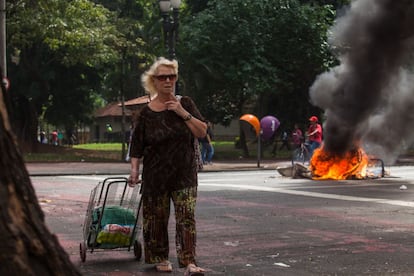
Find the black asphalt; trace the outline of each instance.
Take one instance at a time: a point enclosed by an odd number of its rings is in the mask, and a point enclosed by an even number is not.
[[[414,202],[414,184],[391,178],[357,182],[350,182],[347,186],[334,181],[320,181],[304,180],[306,185],[298,185],[290,180],[273,180],[293,184],[289,189],[293,194],[281,192],[223,190],[209,191],[203,190],[199,192],[197,212],[198,239],[197,250],[199,265],[208,269],[207,275],[244,275],[248,276],[273,275],[414,275],[414,208],[380,204],[373,202],[339,200],[328,198],[331,194],[349,197],[355,196],[381,198],[386,194],[388,199],[396,201]],[[82,230],[89,194],[77,191],[82,185],[82,174],[86,177],[116,174],[129,174],[129,164],[125,163],[28,163],[27,168],[31,177],[36,177],[37,185],[41,185],[44,192],[37,194],[50,229],[57,235],[62,246],[83,275],[166,275],[155,272],[152,266],[136,260],[133,253],[126,250],[109,250],[88,252],[86,262],[80,262],[79,246],[82,241]],[[274,170],[278,167],[290,166],[290,162],[252,161],[217,162],[204,168],[204,172],[231,171],[236,175],[242,171]],[[79,181],[68,180],[65,187],[60,187],[56,179],[58,175],[79,175]],[[174,220],[170,224],[171,257],[175,257],[174,230]],[[183,275],[185,270],[178,268],[176,260],[172,258],[174,270],[170,275]],[[327,194],[326,198],[296,195],[301,192]],[[402,184],[409,188],[405,191],[398,189]],[[262,180],[258,177],[256,185]]]

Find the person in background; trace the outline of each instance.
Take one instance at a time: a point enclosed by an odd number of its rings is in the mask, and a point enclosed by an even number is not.
[[[290,150],[289,139],[288,139],[289,137],[288,132],[285,130],[283,130],[281,134],[281,139],[282,143],[279,149],[279,151],[283,149],[283,148],[287,148],[285,149]]]
[[[178,98],[175,94],[175,88],[178,75],[178,64],[176,60],[169,60],[161,57],[140,77],[144,88],[151,96],[156,95],[149,103],[142,108],[135,123],[135,127],[131,141],[130,157],[131,161],[131,170],[128,182],[131,187],[142,181],[143,236],[144,241],[145,263],[155,264],[155,269],[160,272],[173,272],[172,264],[169,260],[169,246],[168,227],[170,212],[170,201],[174,205],[176,228],[176,248],[179,267],[186,267],[185,275],[204,275],[205,270],[197,266],[195,258],[196,254],[196,233],[195,210],[197,195],[197,166],[194,140],[205,136],[207,129],[205,121],[192,99],[186,96]],[[141,179],[139,175],[139,169],[141,161],[143,165]]]
[[[201,155],[203,164],[206,165],[212,164],[212,160],[214,153],[214,148],[212,144],[213,134],[211,124],[211,122],[207,122],[207,133],[205,137],[200,139],[199,140],[201,144]]]
[[[107,123],[106,126],[106,131],[105,133],[106,139],[109,143],[110,142],[112,141],[113,135],[112,136],[113,129],[111,124]]]
[[[54,146],[58,146],[58,134],[57,130],[54,130],[51,134],[51,141]]]
[[[309,140],[310,148],[310,156],[312,156],[315,149],[320,147],[320,146],[322,142],[322,128],[320,124],[318,122],[318,117],[312,115],[309,119],[310,124],[308,129],[307,134]]]
[[[39,139],[40,143],[45,144],[47,144],[47,140],[45,131],[41,131],[39,137]]]
[[[77,143],[77,139],[75,133],[74,134],[73,130],[68,130],[67,135],[68,142],[69,146],[72,146],[76,144]]]
[[[304,138],[303,135],[302,130],[300,129],[298,124],[295,124],[294,127],[294,129],[292,133],[292,140],[294,148],[300,148]]]
[[[61,131],[59,131],[58,134],[58,145],[61,145],[64,138],[63,132]]]

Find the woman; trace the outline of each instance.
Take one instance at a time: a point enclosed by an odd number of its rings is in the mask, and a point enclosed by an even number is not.
[[[142,76],[142,82],[143,86],[152,99],[140,112],[135,124],[135,128],[131,143],[131,173],[129,179],[130,186],[134,186],[139,180],[139,167],[141,157],[143,164],[142,175],[143,189],[142,202],[145,263],[155,264],[156,270],[162,272],[172,272],[172,264],[168,261],[169,254],[168,225],[170,210],[170,201],[174,204],[176,223],[176,246],[178,262],[180,267],[186,267],[186,275],[203,275],[204,270],[196,265],[195,258],[196,237],[195,218],[195,208],[197,192],[197,165],[194,147],[194,139],[204,137],[206,133],[207,126],[193,101],[188,97],[179,97],[175,95],[175,86],[178,75],[178,64],[176,60],[171,61],[161,57]]]

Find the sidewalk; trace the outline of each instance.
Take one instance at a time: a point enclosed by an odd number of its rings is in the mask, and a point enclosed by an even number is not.
[[[56,162],[45,163],[39,162],[29,162],[25,164],[30,176],[66,175],[106,175],[129,174],[130,170],[130,164],[127,162]],[[202,171],[203,172],[231,171],[250,170],[275,170],[276,168],[291,167],[291,161],[279,159],[273,160],[268,159],[259,161],[257,160],[250,159],[248,160],[233,160],[217,161],[210,165],[205,165]],[[414,158],[410,155],[404,155],[406,156],[401,156],[396,160],[395,165],[401,166],[414,164]]]
[[[34,163],[26,163],[26,168],[31,176],[63,175],[101,175],[124,174],[129,174],[130,170],[130,164],[125,162],[117,162],[111,163],[101,162],[97,163],[89,162],[73,162],[51,163],[40,163],[36,162]],[[279,167],[289,166],[291,162],[280,160],[261,160],[260,162],[252,160],[241,161],[237,160],[234,161],[230,160],[228,161],[217,161],[210,165],[205,165],[202,172],[223,171],[236,170],[234,171],[247,170],[273,170]]]

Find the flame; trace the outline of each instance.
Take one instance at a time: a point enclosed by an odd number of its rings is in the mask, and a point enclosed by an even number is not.
[[[326,151],[322,147],[315,150],[311,160],[310,167],[313,179],[317,180],[332,179],[336,180],[355,179],[363,179],[367,177],[367,167],[369,162],[369,158],[362,148],[358,148],[354,150],[348,151],[345,155],[341,156],[330,153]]]

